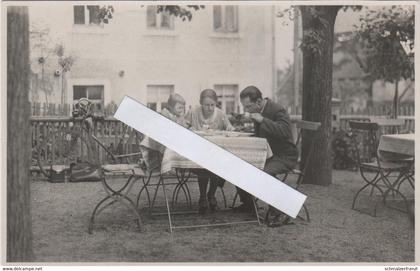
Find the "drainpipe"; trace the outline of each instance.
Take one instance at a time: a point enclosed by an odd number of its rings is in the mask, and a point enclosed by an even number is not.
[[[277,77],[276,56],[276,29],[275,24],[276,12],[276,8],[273,4],[273,6],[271,6],[271,27],[272,35],[271,40],[272,38],[272,60],[271,58],[272,64],[272,98],[274,101],[278,101],[277,93]]]

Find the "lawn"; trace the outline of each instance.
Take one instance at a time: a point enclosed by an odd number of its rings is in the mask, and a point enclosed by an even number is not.
[[[89,219],[94,206],[105,196],[101,183],[52,183],[36,180],[32,182],[32,204],[34,251],[37,262],[221,262],[414,262],[414,228],[410,223],[406,214],[379,204],[376,218],[353,210],[351,206],[354,193],[363,184],[357,172],[349,171],[334,171],[333,176],[333,184],[327,187],[311,185],[302,185],[302,191],[308,195],[307,204],[311,217],[310,223],[296,218],[293,224],[274,228],[255,224],[175,230],[173,234],[169,234],[167,216],[143,216],[146,232],[138,232],[132,213],[123,207],[116,204],[99,215],[92,235],[87,232]],[[201,216],[197,214],[175,217],[175,223],[200,223],[204,221],[235,220],[246,219],[246,216],[227,211]],[[373,208],[376,201],[369,200],[368,193],[361,195],[361,206]],[[228,204],[232,203],[235,188],[227,182],[225,188]],[[190,183],[190,188],[193,195],[197,194],[197,183]],[[139,182],[130,196],[134,197],[140,186]],[[412,198],[414,193],[406,187],[406,191]],[[163,197],[160,192],[158,200],[162,205]],[[140,205],[146,206],[145,197]],[[222,203],[219,192],[219,206]]]

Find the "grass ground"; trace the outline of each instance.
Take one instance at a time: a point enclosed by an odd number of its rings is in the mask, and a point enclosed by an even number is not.
[[[414,262],[414,228],[409,222],[406,214],[378,204],[377,218],[350,209],[353,195],[363,183],[356,172],[344,171],[335,171],[333,175],[333,184],[327,187],[303,185],[301,190],[308,195],[307,204],[312,219],[309,223],[298,219],[293,224],[275,228],[250,224],[231,226],[176,230],[172,235],[167,231],[168,221],[165,216],[150,217],[143,215],[146,230],[143,234],[137,230],[132,213],[123,207],[116,205],[101,213],[97,220],[93,235],[87,232],[89,219],[94,206],[106,195],[100,183],[50,183],[43,181],[32,181],[32,204],[34,251],[37,262],[219,262]],[[228,211],[200,217],[196,214],[185,216],[177,216],[175,223],[217,221],[245,219],[246,217]],[[227,182],[225,188],[228,204],[232,202],[235,188]],[[373,208],[375,201],[370,200],[367,193],[361,196],[361,206]],[[196,184],[191,182],[190,186],[193,196],[197,194]],[[138,183],[130,196],[134,197],[139,188]],[[157,199],[163,204],[163,195]],[[406,189],[412,198],[413,192]],[[222,203],[219,192],[219,206]],[[143,197],[142,206],[146,204]]]

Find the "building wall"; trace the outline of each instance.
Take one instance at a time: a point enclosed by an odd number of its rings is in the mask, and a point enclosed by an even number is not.
[[[187,99],[187,106],[197,104],[200,91],[205,88],[213,88],[215,84],[238,84],[239,91],[249,84],[257,85],[265,96],[273,97],[273,47],[272,10],[271,6],[251,6],[241,5],[238,10],[239,28],[238,33],[221,34],[213,31],[213,10],[211,6],[193,13],[193,18],[191,22],[175,19],[175,30],[151,30],[146,28],[146,8],[136,4],[114,5],[115,13],[109,24],[103,26],[73,25],[73,7],[69,4],[62,4],[48,5],[30,7],[31,22],[43,21],[51,28],[51,36],[63,42],[67,53],[75,56],[76,60],[67,76],[68,102],[72,101],[72,85],[81,83],[105,84],[105,104],[111,101],[118,103],[124,95],[129,95],[146,103],[146,89],[148,84],[173,84],[176,90]],[[58,103],[60,95],[50,95]],[[32,56],[34,62],[36,58],[35,52]],[[53,57],[49,59],[54,63]]]

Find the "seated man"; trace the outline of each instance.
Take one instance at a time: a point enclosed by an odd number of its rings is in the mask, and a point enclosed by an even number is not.
[[[244,111],[249,113],[250,118],[254,121],[254,128],[256,136],[266,138],[273,153],[273,156],[267,160],[264,169],[265,172],[275,177],[278,174],[284,173],[293,169],[297,162],[298,156],[298,151],[293,140],[290,124],[290,119],[288,114],[282,106],[267,98],[263,99],[260,90],[254,86],[249,86],[241,91],[240,96],[241,104],[243,105]],[[253,212],[254,208],[251,195],[245,191],[237,187],[238,192],[242,205],[235,208],[236,211],[243,212]]]

